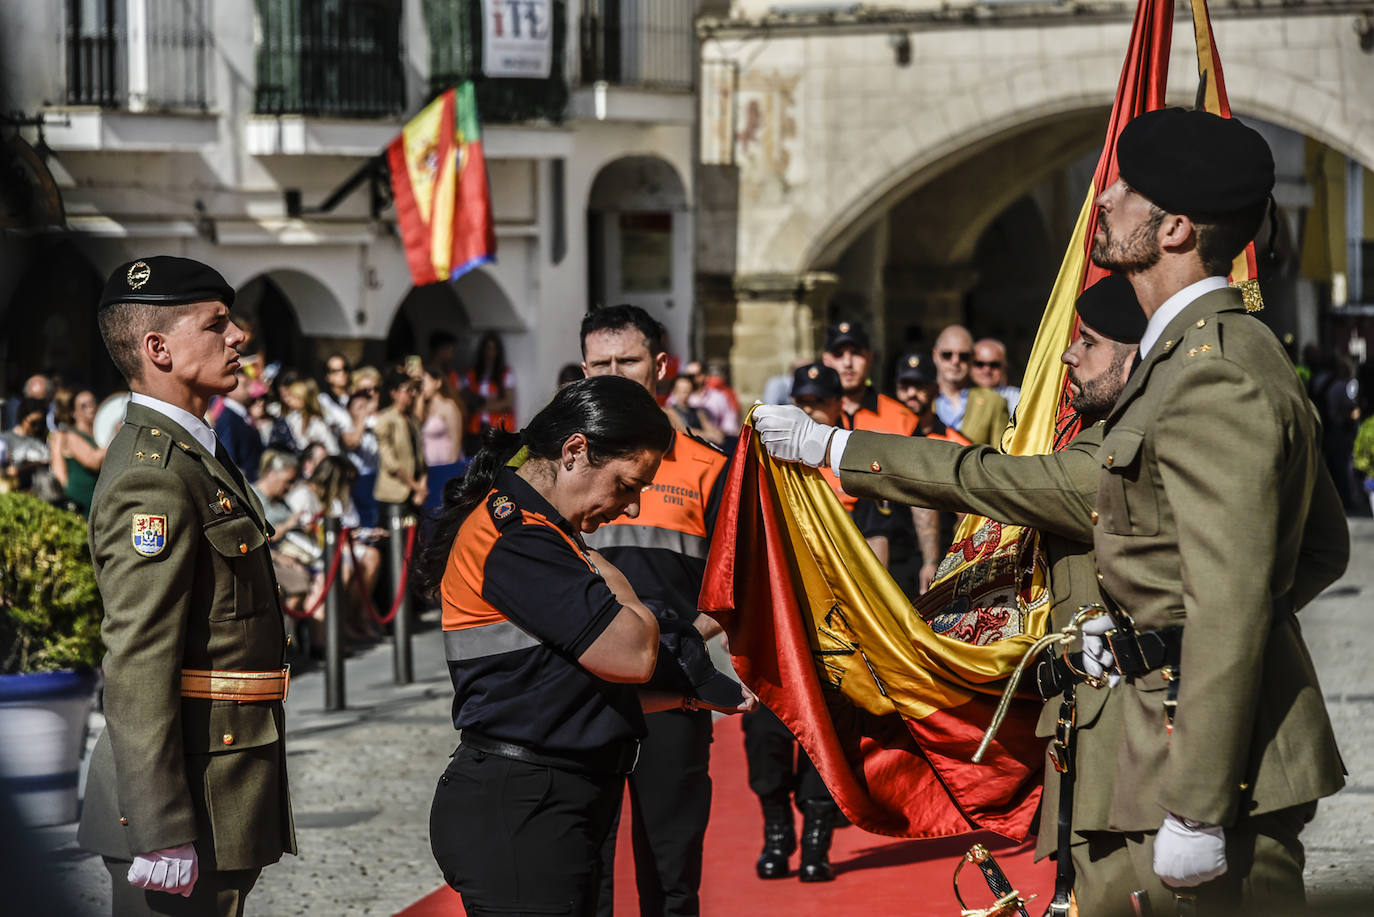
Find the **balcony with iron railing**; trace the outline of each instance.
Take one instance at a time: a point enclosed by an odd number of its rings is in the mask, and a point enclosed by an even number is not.
[[[584,0],[580,18],[581,82],[586,85],[601,82],[623,87],[688,92],[693,89],[695,69],[694,4],[683,0]]]
[[[342,118],[388,118],[402,115],[406,108],[401,39],[402,0],[257,0],[258,43],[256,57],[255,113],[262,115],[293,115]]]
[[[209,14],[212,0],[65,0],[66,104],[132,111],[207,111],[211,105]]]

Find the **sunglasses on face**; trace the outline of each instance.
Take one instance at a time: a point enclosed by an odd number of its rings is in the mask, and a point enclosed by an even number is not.
[[[983,361],[975,360],[971,363],[973,367],[983,369],[1000,369],[1003,365],[1001,361]]]
[[[361,388],[355,390],[353,394],[356,397],[360,397],[367,398],[374,397],[378,394],[375,388]]]
[[[962,362],[969,362],[972,356],[971,352],[965,351],[954,351],[947,350],[938,352],[941,359],[948,361],[955,360]]]

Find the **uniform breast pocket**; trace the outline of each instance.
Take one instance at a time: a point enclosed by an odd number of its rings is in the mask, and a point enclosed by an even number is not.
[[[1105,437],[1099,453],[1101,469],[1097,499],[1098,523],[1107,534],[1146,536],[1157,534],[1159,526],[1158,497],[1152,470],[1145,460],[1144,432],[1127,429],[1115,429]]]
[[[264,534],[250,517],[242,515],[211,522],[202,529],[205,537],[213,549],[216,582],[214,605],[208,617],[212,622],[251,617],[264,607],[271,590],[270,557]]]

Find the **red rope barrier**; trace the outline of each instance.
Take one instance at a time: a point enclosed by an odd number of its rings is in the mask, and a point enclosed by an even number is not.
[[[400,575],[397,589],[389,612],[384,616],[378,615],[369,601],[368,609],[375,621],[380,625],[385,625],[392,622],[398,612],[407,587],[409,570],[418,527],[413,524],[408,527],[407,541],[404,564]]]
[[[328,570],[324,586],[315,602],[309,608],[299,612],[295,612],[288,606],[282,605],[283,610],[293,618],[300,620],[312,618],[326,598],[332,587],[340,566],[345,540],[341,538],[337,545]]]

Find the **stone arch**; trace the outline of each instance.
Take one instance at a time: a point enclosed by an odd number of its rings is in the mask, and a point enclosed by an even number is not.
[[[1011,96],[1001,97],[999,109],[989,111],[982,93],[971,91],[953,96],[940,110],[945,114],[915,126],[900,119],[878,142],[865,145],[847,167],[854,180],[846,182],[846,192],[826,208],[812,213],[793,211],[786,232],[774,236],[774,242],[760,254],[759,270],[798,274],[822,265],[825,257],[851,242],[883,207],[883,203],[898,200],[950,167],[950,161],[970,158],[1009,135],[1029,131],[1081,113],[1104,109],[1103,100],[1113,96],[1117,75],[1100,67],[1079,76],[1097,76],[1096,82],[1082,82],[1070,90],[1013,105]],[[1227,86],[1233,110],[1242,117],[1249,114],[1306,135],[1367,164],[1374,164],[1374,116],[1359,110],[1336,92],[1280,71],[1242,62],[1227,68]],[[791,244],[798,232],[810,241],[803,251]],[[1173,104],[1191,104],[1189,99],[1173,98]]]

